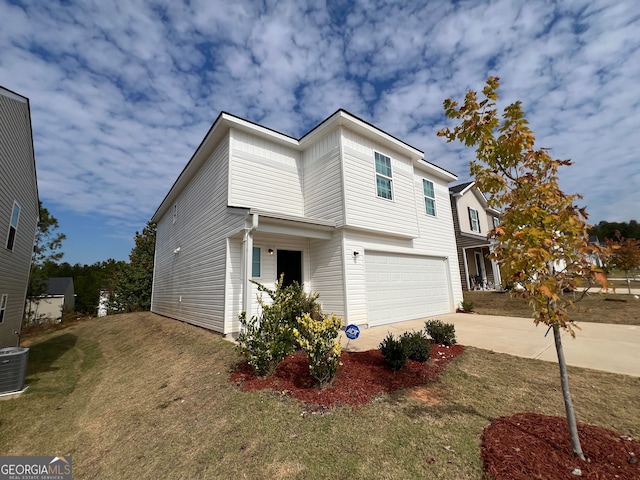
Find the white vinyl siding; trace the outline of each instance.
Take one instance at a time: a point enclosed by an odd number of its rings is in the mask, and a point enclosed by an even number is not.
[[[238,229],[244,224],[244,216],[230,214],[227,209],[227,170],[229,150],[228,138],[225,137],[178,196],[176,204],[180,205],[179,220],[173,225],[173,213],[170,208],[159,221],[157,231],[156,265],[154,271],[154,282],[151,311],[224,333],[225,289],[227,250],[227,234]]]
[[[228,204],[235,207],[257,208],[268,211],[304,217],[304,204],[301,177],[301,166],[300,153],[289,147],[257,137],[232,128],[230,132],[229,187],[229,195]]]
[[[309,243],[309,289],[320,294],[318,300],[322,307],[323,312],[327,314],[334,313],[342,318],[346,323],[345,312],[345,287],[343,279],[344,266],[343,257],[342,236],[340,232],[336,232],[331,240],[320,240],[312,239]]]
[[[423,179],[423,190],[425,206],[425,211],[427,215],[436,216],[435,197],[435,192],[433,182]]]
[[[409,237],[418,236],[416,204],[414,188],[414,173],[412,161],[398,152],[387,151],[371,140],[347,129],[343,129],[343,149],[345,200],[345,225],[383,233],[395,234]],[[391,168],[393,176],[393,201],[381,201],[376,192],[375,151],[381,152],[391,159]]]
[[[304,215],[307,217],[334,221],[339,225],[344,223],[344,210],[342,176],[342,161],[340,155],[340,130],[337,129],[308,147],[302,155],[303,165]]]

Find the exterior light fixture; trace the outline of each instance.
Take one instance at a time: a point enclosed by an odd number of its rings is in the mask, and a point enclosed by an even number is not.
[[[356,258],[359,254],[359,252],[358,251],[354,251],[353,254],[354,258]]]
[[[268,248],[268,253],[269,255],[273,255],[274,254],[274,250],[270,248],[269,250]]]

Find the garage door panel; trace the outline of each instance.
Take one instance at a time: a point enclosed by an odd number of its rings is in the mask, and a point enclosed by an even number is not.
[[[443,259],[430,257],[396,254],[385,252],[366,251],[365,262],[368,314],[368,322],[371,326],[397,322],[446,313],[450,312],[450,290],[447,282],[446,263]]]

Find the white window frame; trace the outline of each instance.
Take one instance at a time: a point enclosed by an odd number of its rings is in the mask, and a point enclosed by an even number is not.
[[[500,219],[499,218],[494,216],[493,219],[493,226],[494,228],[498,227],[500,223]]]
[[[374,160],[376,175],[376,192],[378,197],[383,199],[393,201],[394,196],[393,189],[393,184],[391,158],[378,152],[374,152]],[[378,182],[379,179],[389,184],[389,192],[390,198],[382,194]],[[378,160],[388,160],[388,176],[386,172],[380,172],[378,169]]]
[[[4,320],[4,318],[6,307],[8,303],[8,294],[3,294],[0,298],[0,324],[2,324]]]
[[[252,253],[252,267],[251,274],[252,278],[261,278],[262,269],[262,265],[261,256],[262,251],[261,247],[253,246]],[[256,273],[256,266],[257,268],[257,276]]]
[[[16,239],[18,230],[19,220],[21,209],[20,205],[14,200],[11,214],[9,227],[8,229],[6,242],[5,246],[8,250],[13,251],[14,249]]]
[[[433,182],[427,179],[423,179],[423,193],[425,201],[425,211],[426,215],[432,216],[436,217],[436,204],[435,187]],[[426,187],[428,185],[430,185],[431,195],[432,196],[428,195]],[[432,208],[433,212],[432,214],[429,210],[429,204]]]
[[[468,207],[469,213],[470,227],[472,232],[482,233],[481,232],[480,225],[479,214],[478,210]],[[475,222],[475,229],[474,226],[474,220]],[[474,219],[474,215],[475,213],[475,217]]]

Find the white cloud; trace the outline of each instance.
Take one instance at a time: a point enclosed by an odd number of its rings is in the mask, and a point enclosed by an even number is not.
[[[104,215],[107,222],[130,227],[145,224],[221,109],[294,136],[302,135],[338,108],[344,108],[424,151],[428,159],[466,179],[471,152],[434,136],[443,123],[442,102],[447,97],[461,98],[469,88],[481,89],[488,74],[502,77],[502,105],[520,98],[541,146],[553,147],[553,155],[574,160],[575,166],[561,173],[561,182],[568,192],[581,192],[594,221],[637,218],[639,168],[636,164],[640,70],[640,9],[633,0],[615,2],[513,2],[509,0],[446,2],[329,1],[325,3],[306,1],[169,2],[142,0],[127,2],[8,2],[0,0],[0,18],[4,19],[0,37],[0,84],[30,97],[41,195],[45,201],[78,213]]]

